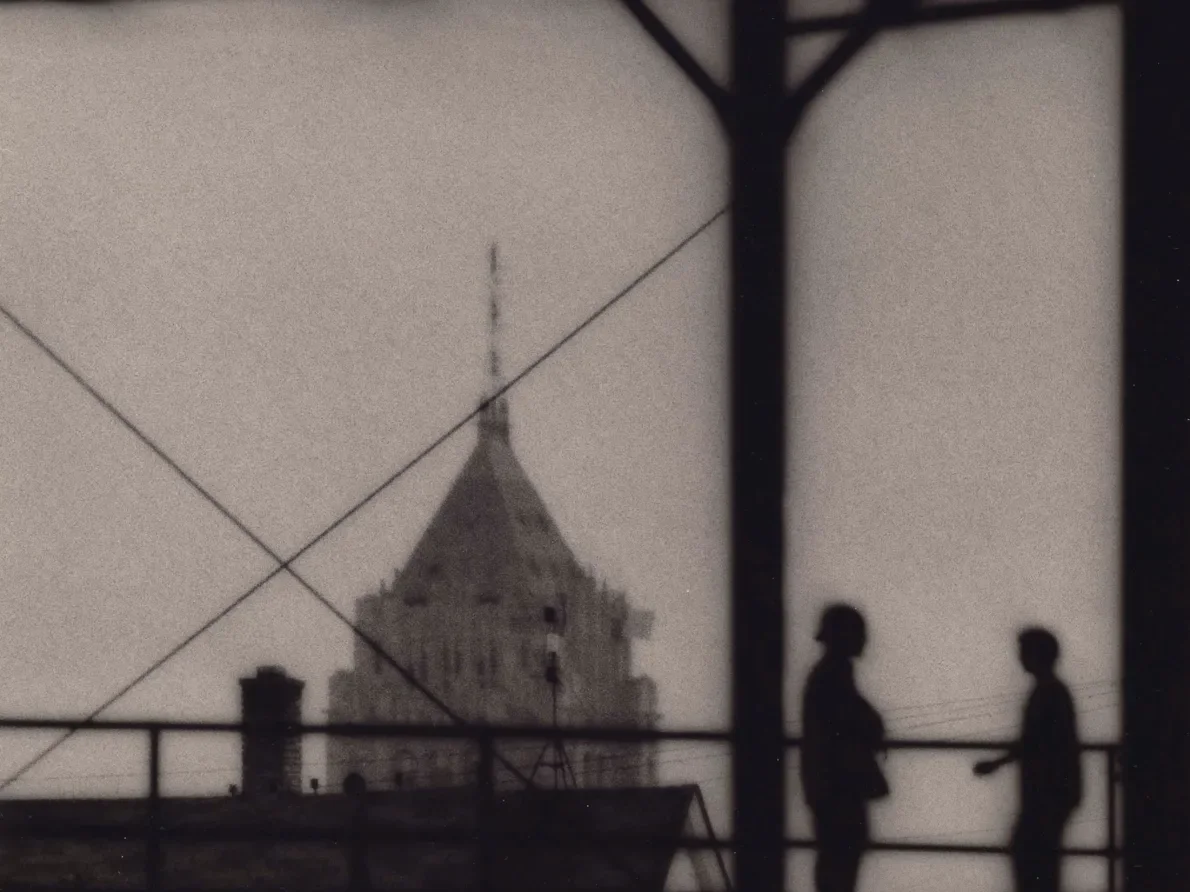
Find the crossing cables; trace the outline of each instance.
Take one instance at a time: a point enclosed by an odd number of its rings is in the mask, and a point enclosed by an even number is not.
[[[84,727],[104,712],[282,573],[288,574],[404,679],[454,723],[463,727],[468,723],[386,651],[378,641],[355,624],[294,568],[293,564],[458,433],[494,401],[508,393],[627,296],[729,211],[725,205],[684,237],[647,268],[477,406],[430,443],[286,559],[282,557],[250,529],[232,511],[192,477],[149,436],[97,390],[57,352],[1,303],[0,314],[162,461],[189,486],[276,563],[276,567],[161,656],[92,711],[79,724],[51,743],[0,783],[0,793],[12,785]],[[516,767],[497,753],[497,758],[524,782],[530,783]]]

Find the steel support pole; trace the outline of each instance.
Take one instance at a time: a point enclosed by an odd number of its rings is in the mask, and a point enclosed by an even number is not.
[[[784,661],[784,510],[786,431],[786,248],[785,0],[734,0],[731,13],[732,75],[729,121],[731,192],[730,424],[731,428],[731,604],[734,834],[739,842],[736,858],[737,888],[749,892],[781,892],[785,886]]]
[[[1123,789],[1125,886],[1128,892],[1170,892],[1190,888],[1190,358],[1190,138],[1186,93],[1190,72],[1180,6],[1163,0],[1132,0],[1124,6],[1125,187],[1124,354],[1124,523],[1123,594],[1124,727]]]
[[[1103,753],[1106,772],[1107,832],[1107,847],[1109,851],[1107,862],[1107,892],[1117,892],[1119,876],[1118,837],[1118,785],[1119,781],[1118,760],[1118,749],[1109,749]]]
[[[478,843],[477,874],[479,892],[491,892],[495,887],[493,872],[495,856],[495,850],[492,840],[494,825],[494,749],[493,740],[490,734],[481,732],[478,738],[479,756],[477,768],[477,788],[476,821]]]
[[[159,728],[151,728],[149,732],[149,783],[148,806],[148,833],[146,841],[146,888],[151,892],[156,892],[162,888],[162,851],[160,834],[161,828],[161,795],[160,786],[161,764],[160,752],[161,732]]]

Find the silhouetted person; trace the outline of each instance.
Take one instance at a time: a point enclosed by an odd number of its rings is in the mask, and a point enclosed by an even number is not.
[[[1061,845],[1068,818],[1081,802],[1082,790],[1081,760],[1074,705],[1069,691],[1054,673],[1060,650],[1056,637],[1045,629],[1029,628],[1019,635],[1019,658],[1024,670],[1034,677],[1035,683],[1026,703],[1020,739],[1002,758],[978,762],[974,768],[976,775],[987,775],[1014,761],[1019,761],[1019,815],[1011,842],[1014,879],[1017,892],[1058,892],[1060,884]]]
[[[832,605],[823,612],[817,637],[826,651],[810,673],[803,696],[801,777],[806,799],[812,813],[818,850],[815,867],[815,882],[818,892],[853,892],[856,887],[861,859],[869,841],[868,802],[888,795],[888,787],[876,759],[884,744],[884,722],[856,688],[852,661],[863,653],[867,638],[864,618],[855,608],[845,605]]]

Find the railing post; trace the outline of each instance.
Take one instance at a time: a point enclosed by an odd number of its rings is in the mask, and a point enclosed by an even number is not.
[[[1118,768],[1118,750],[1114,747],[1109,747],[1105,752],[1107,764],[1107,816],[1108,822],[1107,847],[1109,851],[1107,887],[1108,892],[1117,892],[1117,877],[1119,862],[1117,851],[1117,785],[1119,777]]]
[[[493,846],[492,835],[494,795],[494,748],[491,733],[481,730],[478,737],[479,755],[477,777],[477,807],[476,812],[478,889],[482,892],[490,892],[494,887],[492,874],[493,860]]]
[[[149,783],[148,806],[148,824],[146,844],[146,886],[149,892],[158,892],[162,889],[161,878],[162,859],[160,834],[161,826],[160,787],[160,728],[152,726],[149,730]]]

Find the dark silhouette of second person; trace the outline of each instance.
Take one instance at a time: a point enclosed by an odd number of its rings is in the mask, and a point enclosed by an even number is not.
[[[1080,749],[1074,705],[1068,689],[1054,671],[1061,651],[1057,639],[1050,631],[1040,628],[1028,628],[1019,635],[1019,659],[1024,669],[1034,677],[1035,683],[1026,703],[1020,739],[1003,757],[979,762],[973,767],[977,775],[987,775],[1012,762],[1019,762],[1019,816],[1013,833],[1011,849],[1016,892],[1058,892],[1060,883],[1061,846],[1066,824],[1082,799],[1082,775]]]
[[[855,683],[853,661],[862,654],[867,642],[866,624],[860,612],[849,605],[835,604],[824,610],[816,638],[824,647],[824,654],[808,676],[803,699],[801,772],[802,786],[812,814],[818,849],[815,865],[815,884],[818,892],[855,892],[862,857],[869,842],[868,803],[888,795],[889,789],[876,757],[884,748],[885,727],[880,715],[859,692]]]

